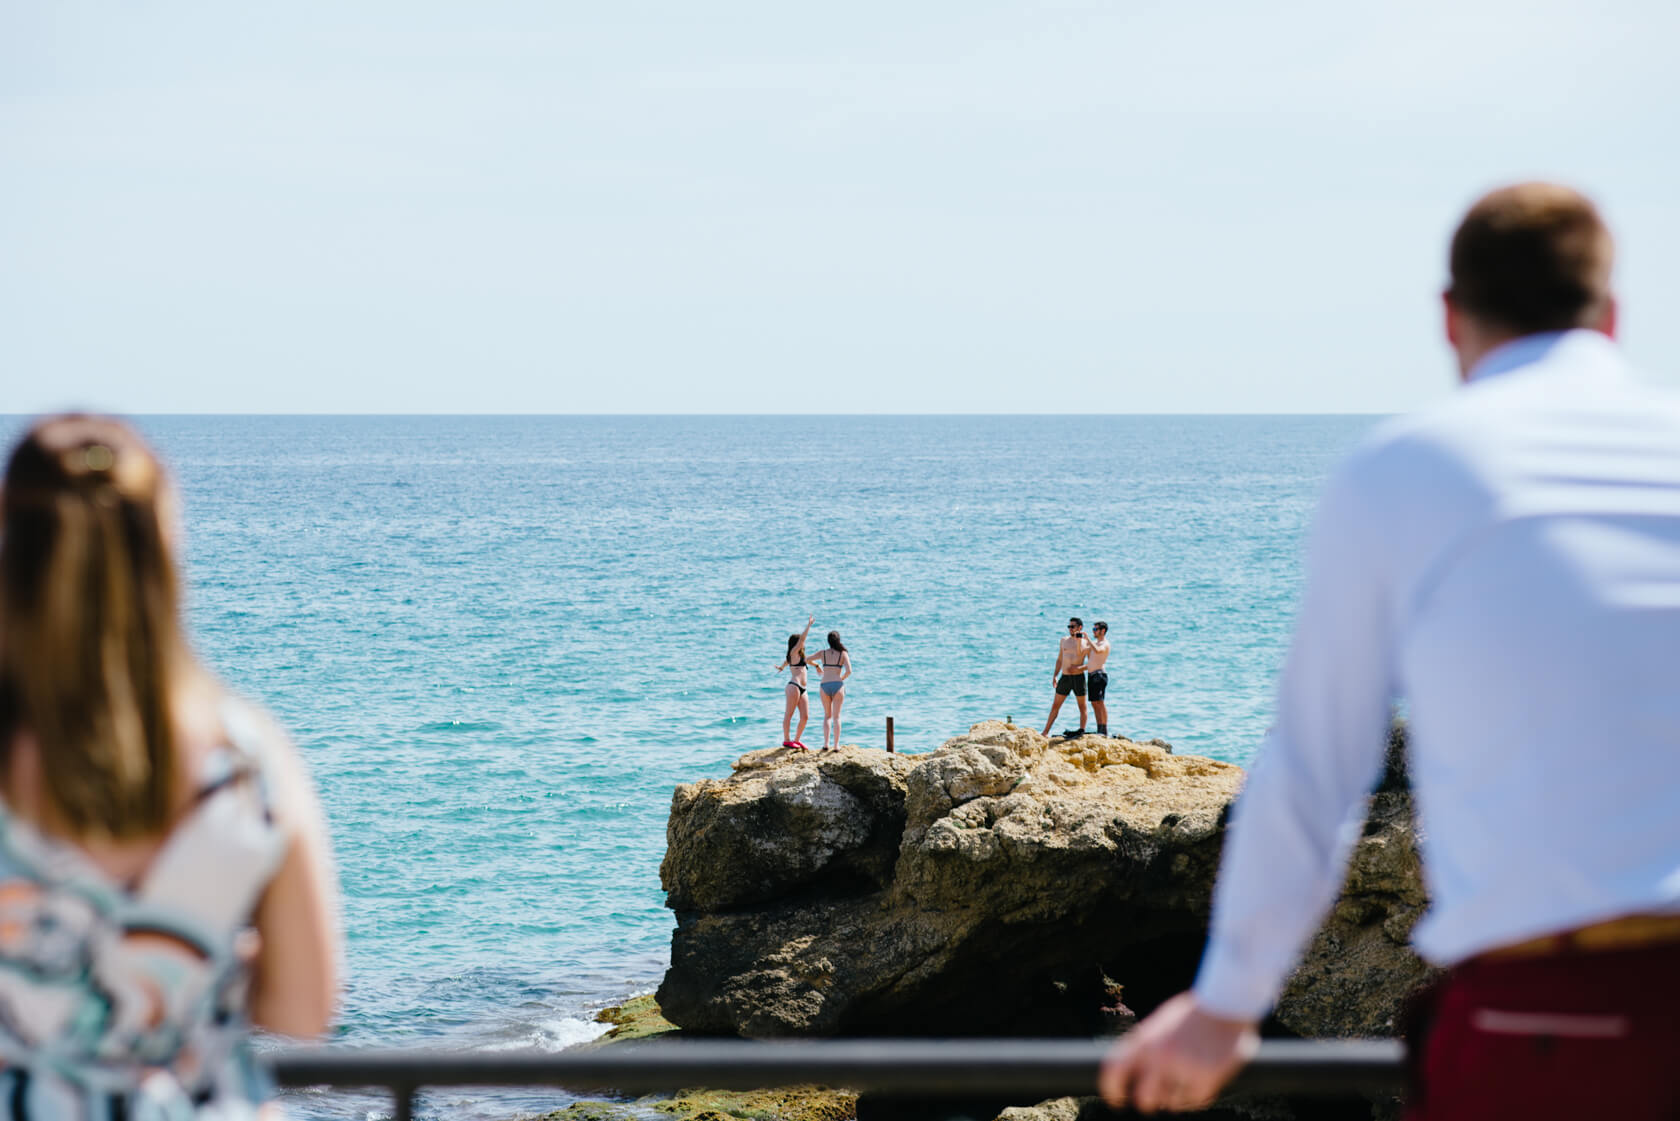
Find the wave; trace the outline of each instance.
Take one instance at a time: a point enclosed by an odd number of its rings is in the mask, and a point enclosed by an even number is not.
[[[558,1052],[577,1045],[595,1040],[610,1030],[611,1025],[594,1020],[570,1016],[559,1016],[527,1025],[523,1035],[478,1045],[475,1050],[486,1052],[496,1052],[531,1049],[549,1052]]]

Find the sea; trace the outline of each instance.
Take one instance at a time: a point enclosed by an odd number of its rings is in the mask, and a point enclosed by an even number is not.
[[[170,467],[182,497],[190,630],[198,652],[235,689],[268,705],[297,742],[324,800],[342,884],[349,982],[332,1046],[557,1050],[598,1036],[597,1011],[659,984],[673,927],[658,878],[673,787],[726,774],[740,754],[780,744],[786,640],[814,615],[813,646],[837,629],[855,663],[842,718],[844,742],[882,749],[889,717],[899,752],[926,752],[985,718],[1043,726],[1057,645],[1070,615],[1110,624],[1110,731],[1243,764],[1262,737],[1301,579],[1301,547],[1315,497],[1334,461],[1379,419],[1365,416],[148,416],[135,419]],[[421,1117],[507,1120],[570,1102],[559,1090],[431,1090],[419,1098]],[[289,1093],[294,1115],[378,1121],[390,1106],[374,1093]],[[820,742],[820,705],[814,701],[806,742]],[[0,418],[8,446],[25,419]]]

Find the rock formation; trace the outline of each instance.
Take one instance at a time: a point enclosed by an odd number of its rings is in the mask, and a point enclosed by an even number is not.
[[[1426,903],[1405,766],[1403,726],[1397,725],[1391,737],[1384,776],[1372,795],[1363,834],[1353,851],[1342,893],[1286,985],[1272,1018],[1289,1033],[1305,1037],[1393,1036],[1404,998],[1434,974],[1409,948],[1408,938]]]
[[[1167,744],[1092,737],[1048,740],[1031,730],[989,720],[930,754],[905,756],[854,747],[822,754],[768,749],[743,756],[728,779],[682,785],[675,792],[661,879],[677,917],[670,969],[657,995],[666,1017],[688,1031],[753,1037],[850,1034],[1090,1034],[1128,1022],[1189,982],[1200,955],[1224,822],[1244,773],[1235,765],[1173,753]],[[1274,1027],[1301,1035],[1386,1034],[1404,993],[1426,972],[1403,941],[1422,903],[1406,795],[1391,775],[1354,858],[1346,892],[1280,1002]]]

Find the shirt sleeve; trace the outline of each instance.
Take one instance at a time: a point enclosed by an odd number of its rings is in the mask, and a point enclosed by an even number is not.
[[[1210,939],[1194,988],[1199,1003],[1213,1014],[1235,1019],[1258,1020],[1270,1009],[1303,946],[1340,888],[1348,856],[1366,811],[1366,797],[1382,765],[1394,688],[1389,597],[1384,585],[1378,503],[1350,464],[1335,475],[1321,500],[1309,538],[1302,606],[1280,680],[1275,723],[1261,748],[1232,816],[1215,891]]]

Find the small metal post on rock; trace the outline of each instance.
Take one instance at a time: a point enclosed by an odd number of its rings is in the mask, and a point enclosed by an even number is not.
[[[891,715],[886,718],[886,749],[888,753],[894,753],[894,719]]]

